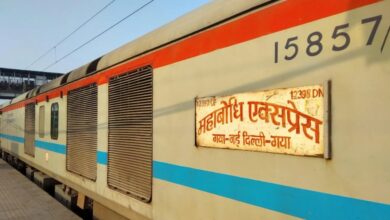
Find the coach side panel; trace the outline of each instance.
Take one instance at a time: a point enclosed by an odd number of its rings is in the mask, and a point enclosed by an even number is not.
[[[388,147],[390,92],[388,85],[390,78],[390,44],[385,40],[388,33],[390,1],[380,1],[300,25],[287,27],[280,31],[169,65],[155,70],[154,91],[154,210],[154,219],[259,219],[260,215],[264,219],[324,218],[330,219],[352,217],[375,218],[379,219],[390,215],[390,164],[388,158],[390,151]],[[328,80],[332,82],[331,94],[332,104],[331,112],[332,132],[331,138],[333,155],[330,160],[318,158],[236,150],[195,147],[195,97],[221,96],[279,88],[287,88],[321,84]],[[298,6],[284,17],[277,17],[268,28],[282,24],[278,22],[288,22],[289,16],[300,16],[304,20],[316,13],[313,8],[305,8],[307,15]],[[230,36],[224,35],[210,40],[223,41]],[[262,10],[279,11],[271,6]],[[341,32],[348,34],[348,39],[339,36]],[[291,4],[292,0],[275,4]],[[296,57],[294,50],[292,43],[298,48]],[[249,27],[242,25],[242,31]],[[279,43],[278,52],[274,46]]]
[[[24,154],[24,125],[25,127],[24,120],[24,108],[20,108],[20,109],[9,112],[2,112],[1,135],[1,145],[4,151],[16,156]]]

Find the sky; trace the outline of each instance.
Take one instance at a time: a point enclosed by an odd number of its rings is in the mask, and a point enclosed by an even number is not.
[[[87,24],[65,41],[33,65],[31,65],[35,60],[58,43],[112,0],[8,0],[0,0],[0,25],[1,29],[0,40],[0,67],[42,71],[66,73],[95,59],[177,18],[195,9],[210,1],[208,0],[155,0],[144,8],[106,33],[71,55],[51,66],[57,60],[89,40],[151,0],[116,0]]]

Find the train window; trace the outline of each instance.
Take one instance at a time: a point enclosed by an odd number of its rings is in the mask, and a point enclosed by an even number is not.
[[[39,136],[40,138],[44,138],[45,132],[45,105],[44,107],[43,105],[39,107],[39,126],[38,130]]]
[[[132,196],[145,202],[150,202],[152,190],[152,167],[153,133],[153,87],[152,68],[147,66],[110,79],[108,87],[108,126],[109,130],[108,137],[108,175],[107,179],[109,187]]]
[[[59,108],[58,103],[53,103],[51,106],[51,127],[50,131],[51,139],[58,139],[58,135],[59,117]]]

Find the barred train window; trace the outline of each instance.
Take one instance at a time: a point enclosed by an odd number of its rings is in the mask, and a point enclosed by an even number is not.
[[[110,79],[108,96],[109,100],[108,113],[108,124],[109,128],[108,141],[108,186],[114,189],[130,195],[145,202],[150,202],[152,189],[152,179],[153,115],[153,101],[152,68],[147,66]]]
[[[30,103],[25,106],[25,132],[24,151],[25,153],[33,157],[35,156],[35,108],[35,103]]]
[[[97,144],[98,102],[97,98],[98,88],[97,84],[95,83],[69,91],[67,98],[67,132],[66,136],[67,143],[66,164],[67,170],[74,173],[95,181],[97,177]]]
[[[45,132],[45,128],[44,130],[45,124],[45,106],[40,106],[39,109],[39,136],[40,138],[44,138]]]
[[[59,108],[58,103],[53,103],[51,106],[51,128],[50,132],[51,136],[51,139],[58,139],[58,133],[59,115]]]

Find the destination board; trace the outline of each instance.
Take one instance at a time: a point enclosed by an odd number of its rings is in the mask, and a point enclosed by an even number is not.
[[[268,152],[297,155],[316,156],[324,156],[327,140],[327,100],[325,86],[320,85],[293,88],[277,89],[264,91],[243,93],[221,97],[212,97],[196,98],[196,145],[205,147],[224,148],[243,150]]]

